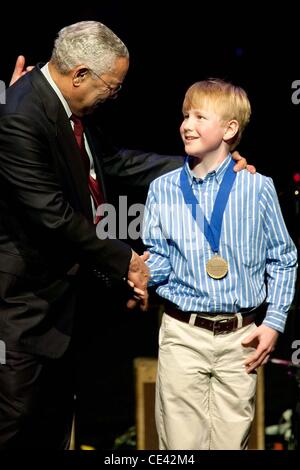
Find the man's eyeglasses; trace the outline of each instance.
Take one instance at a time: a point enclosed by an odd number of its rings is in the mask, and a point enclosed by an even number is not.
[[[115,95],[121,90],[122,86],[122,84],[121,84],[114,86],[114,87],[109,84],[100,76],[91,69],[89,70],[99,79],[104,83],[111,96],[114,95]]]

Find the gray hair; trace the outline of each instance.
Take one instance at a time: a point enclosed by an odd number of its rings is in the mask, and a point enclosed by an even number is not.
[[[122,57],[129,58],[129,52],[125,45],[115,33],[102,23],[94,21],[83,21],[67,26],[60,30],[54,44],[51,60],[61,74],[66,74],[73,68],[83,63],[99,75],[112,71],[117,58]]]

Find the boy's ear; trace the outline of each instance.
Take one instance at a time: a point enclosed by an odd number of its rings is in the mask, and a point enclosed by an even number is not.
[[[224,138],[225,141],[231,140],[237,133],[239,129],[239,124],[237,120],[234,119],[227,122],[225,127]]]

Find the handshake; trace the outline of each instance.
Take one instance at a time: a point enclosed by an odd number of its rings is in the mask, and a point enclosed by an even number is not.
[[[148,307],[148,295],[147,286],[149,278],[149,270],[145,262],[149,257],[149,253],[145,252],[139,256],[134,250],[133,252],[128,271],[128,279],[127,281],[129,285],[133,290],[133,298],[129,299],[127,303],[127,308],[132,309],[139,303],[140,308],[142,311],[146,311]]]

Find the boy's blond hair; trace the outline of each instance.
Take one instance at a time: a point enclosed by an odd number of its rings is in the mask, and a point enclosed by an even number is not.
[[[251,110],[251,106],[246,92],[240,87],[220,79],[213,78],[197,82],[190,86],[185,95],[182,109],[184,113],[193,108],[212,108],[215,113],[220,115],[221,121],[225,122],[234,119],[239,123],[239,129],[235,136],[231,139],[230,146],[231,151],[239,144],[243,131],[250,120]]]

